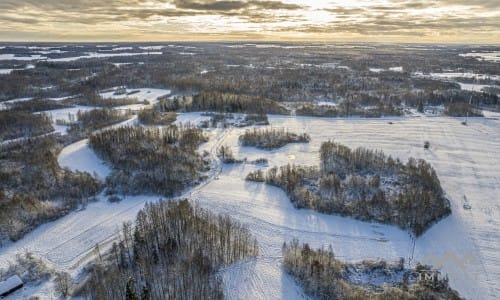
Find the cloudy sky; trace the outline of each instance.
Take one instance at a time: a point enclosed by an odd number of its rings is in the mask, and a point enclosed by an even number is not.
[[[369,1],[347,0],[316,1],[310,0],[144,0],[0,0],[0,40],[7,41],[188,41],[193,40],[314,41],[398,42],[475,43],[491,43],[500,44],[500,0],[377,0]]]

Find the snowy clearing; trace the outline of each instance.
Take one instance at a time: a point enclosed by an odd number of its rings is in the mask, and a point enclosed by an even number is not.
[[[91,174],[96,173],[100,179],[104,179],[110,172],[110,167],[105,164],[105,162],[100,159],[88,145],[88,139],[87,139],[74,143],[64,148],[61,152],[58,157],[58,162],[61,167],[66,167],[73,171],[81,171],[88,172]]]
[[[147,100],[150,104],[154,104],[158,102],[158,98],[167,96],[171,94],[171,91],[166,89],[142,88],[135,89],[131,88],[126,89],[126,94],[115,94],[116,88],[111,91],[108,91],[100,93],[100,96],[106,99],[120,99],[125,98],[130,99]],[[129,107],[130,106],[118,107],[121,109]],[[140,104],[142,109],[144,105]],[[137,105],[131,105],[135,107]]]

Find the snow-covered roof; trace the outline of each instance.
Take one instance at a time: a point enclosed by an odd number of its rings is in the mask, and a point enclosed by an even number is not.
[[[7,279],[7,280],[0,282],[0,296],[2,296],[10,292],[23,285],[23,281],[21,279],[18,275],[14,275]]]

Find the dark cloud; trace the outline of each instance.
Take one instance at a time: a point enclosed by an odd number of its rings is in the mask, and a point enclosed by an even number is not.
[[[279,1],[211,1],[213,0],[204,1],[176,0],[173,1],[173,2],[177,8],[184,9],[203,11],[230,11],[248,9],[275,10],[293,10],[302,9],[303,7],[299,5],[294,4],[290,4]]]

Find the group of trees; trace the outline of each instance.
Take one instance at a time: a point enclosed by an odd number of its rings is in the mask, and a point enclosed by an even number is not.
[[[346,146],[329,141],[322,144],[320,150],[320,168],[288,165],[279,168],[275,167],[268,170],[265,176],[262,171],[253,172],[247,176],[247,180],[262,181],[282,188],[286,191],[294,205],[299,208],[311,208],[326,213],[336,213],[362,220],[372,220],[384,223],[394,224],[404,229],[409,229],[417,235],[421,234],[435,222],[451,213],[449,201],[445,197],[435,170],[426,161],[410,158],[406,164],[387,156],[383,152],[360,148],[353,150]]]
[[[89,269],[89,275],[84,287],[79,294],[90,299],[219,299],[224,298],[221,278],[216,273],[221,267],[258,254],[257,242],[244,225],[226,215],[216,215],[199,207],[190,205],[188,199],[176,202],[164,201],[148,205],[138,213],[134,227],[127,223],[123,225],[122,233],[118,242],[113,244],[110,251],[99,257]]]
[[[445,110],[444,113],[449,116],[458,117],[463,117],[467,116],[472,117],[482,117],[483,115],[482,110],[470,104],[466,103],[454,102],[456,103],[450,103],[445,106]]]
[[[70,123],[69,127],[67,131],[68,136],[64,138],[74,141],[80,140],[88,137],[95,131],[103,128],[126,120],[130,117],[129,113],[117,110],[106,108],[102,109],[95,109],[87,111],[78,111],[76,115],[77,121]]]
[[[252,96],[241,94],[231,94],[215,92],[203,92],[195,96],[193,96],[191,102],[185,106],[185,111],[204,111],[225,112],[238,113],[261,114],[288,114],[288,110],[275,101],[261,97]]]
[[[290,132],[284,128],[259,129],[255,128],[252,130],[246,130],[244,134],[239,137],[239,140],[243,146],[253,146],[262,149],[276,149],[284,146],[289,143],[308,143],[311,137],[306,133],[301,134],[297,134]]]
[[[208,169],[208,163],[195,151],[197,146],[207,140],[201,130],[188,124],[179,126],[173,125],[162,128],[122,127],[102,131],[91,136],[89,145],[105,160],[109,161],[113,167],[113,172],[107,177],[107,185],[109,193],[118,192],[131,194],[148,193],[171,196],[181,191],[188,186],[192,186],[204,178],[200,171]]]
[[[27,111],[22,111],[0,110],[0,141],[24,137],[31,137],[48,133],[54,130],[52,126],[52,119],[47,114],[33,114]]]
[[[381,102],[377,102],[375,106],[370,106],[364,105],[358,101],[354,100],[345,100],[335,106],[321,105],[315,105],[309,104],[303,105],[296,110],[296,115],[320,117],[350,117],[354,116],[359,117],[366,117],[368,118],[388,116],[398,116],[402,115],[402,110],[391,103],[385,104]]]
[[[44,136],[11,143],[0,146],[0,240],[7,238],[13,240],[17,240],[40,224],[58,218],[79,205],[85,204],[101,190],[101,183],[88,173],[80,172],[73,172],[60,168],[57,162],[57,155],[62,148],[55,136]]]
[[[164,126],[172,124],[176,120],[177,116],[175,112],[161,112],[155,109],[143,109],[138,112],[138,118],[141,123],[145,125],[160,125]]]
[[[25,101],[19,101],[7,104],[7,106],[10,110],[30,112],[38,112],[51,110],[67,108],[73,106],[70,104],[68,104],[62,101],[58,101],[46,99],[39,98]]]
[[[105,107],[110,108],[120,106],[136,104],[149,104],[148,100],[141,101],[135,98],[128,97],[124,96],[123,98],[104,98],[95,91],[90,91],[92,92],[87,92],[83,95],[78,96],[71,100],[71,102],[80,105],[86,106],[101,107]]]
[[[242,161],[235,158],[233,153],[231,149],[228,145],[223,145],[217,149],[217,155],[221,160],[222,162],[227,164],[236,163],[241,163]]]
[[[317,299],[413,299],[461,299],[459,293],[449,288],[447,277],[441,278],[438,271],[432,271],[430,267],[420,265],[413,269],[404,269],[404,260],[394,264],[389,264],[384,261],[363,261],[359,263],[347,263],[336,259],[331,247],[327,249],[311,249],[308,244],[300,245],[297,240],[293,240],[290,244],[283,244],[284,266],[286,272],[293,276],[304,289],[305,293]],[[350,278],[372,278],[379,277],[371,282],[356,282]],[[425,274],[430,275],[431,271],[435,276],[425,276]],[[385,282],[381,287],[380,282]]]

